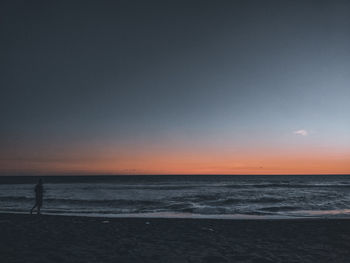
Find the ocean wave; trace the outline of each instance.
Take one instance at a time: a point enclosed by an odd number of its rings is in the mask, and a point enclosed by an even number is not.
[[[346,209],[350,207],[350,182],[344,177],[320,177],[320,181],[312,177],[308,177],[304,180],[300,177],[294,176],[295,180],[278,180],[274,177],[265,176],[263,180],[252,180],[244,179],[240,180],[228,179],[224,177],[219,177],[215,180],[206,180],[196,182],[197,178],[189,181],[176,180],[163,182],[156,181],[128,183],[124,182],[98,183],[89,183],[59,184],[51,183],[45,184],[44,203],[43,211],[48,211],[76,213],[108,213],[112,214],[135,213],[174,212],[196,214],[248,214],[255,215],[259,214],[276,215],[287,214],[291,211],[300,210]],[[35,197],[32,187],[21,188],[14,185],[10,187],[1,187],[0,209],[26,211],[33,205]]]
[[[277,212],[282,211],[291,211],[298,210],[302,207],[298,206],[273,206],[269,207],[265,207],[258,209],[261,211]]]
[[[200,187],[204,187],[200,185],[175,185],[163,184],[161,185],[157,184],[153,184],[143,185],[135,184],[133,185],[118,185],[103,187],[100,188],[103,189],[107,189],[110,191],[117,191],[124,190],[122,191],[129,190],[185,190],[192,189]],[[80,190],[85,191],[87,190],[92,191],[97,189],[98,185],[96,186],[89,186],[81,187]]]
[[[15,201],[20,202],[27,201],[31,201],[35,199],[34,197],[30,197],[18,196],[2,196],[1,198],[0,196],[0,201]]]
[[[223,187],[230,188],[350,188],[350,184],[349,182],[343,183],[334,183],[336,184],[328,183],[309,183],[305,184],[305,183],[300,184],[292,183],[262,183],[242,184],[234,184],[226,185]]]

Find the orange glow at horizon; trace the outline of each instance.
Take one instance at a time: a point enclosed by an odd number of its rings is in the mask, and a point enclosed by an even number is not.
[[[347,152],[336,153],[318,150],[298,151],[279,151],[275,149],[275,151],[250,150],[230,153],[199,151],[188,151],[184,152],[178,151],[155,151],[145,152],[123,151],[123,153],[106,153],[102,156],[83,156],[76,155],[76,157],[68,156],[59,158],[12,160],[0,160],[1,170],[1,174],[88,174],[194,174],[310,174],[350,174],[350,154]]]

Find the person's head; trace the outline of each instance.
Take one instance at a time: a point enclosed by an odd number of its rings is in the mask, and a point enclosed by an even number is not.
[[[42,180],[43,179],[39,178],[38,183],[39,184],[41,185],[42,184]]]

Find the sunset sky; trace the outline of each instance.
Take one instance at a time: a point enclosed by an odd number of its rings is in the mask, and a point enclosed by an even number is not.
[[[71,174],[350,174],[350,1],[105,1],[84,1],[79,4],[72,1],[28,1],[13,0],[0,2],[1,91],[0,102],[0,175]]]

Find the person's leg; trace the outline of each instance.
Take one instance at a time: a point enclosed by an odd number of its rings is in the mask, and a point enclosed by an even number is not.
[[[41,209],[43,202],[42,198],[39,198],[37,201],[37,214],[39,215],[41,213]]]
[[[30,214],[32,214],[34,209],[37,207],[37,203],[36,202],[30,211]]]

